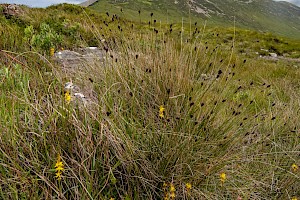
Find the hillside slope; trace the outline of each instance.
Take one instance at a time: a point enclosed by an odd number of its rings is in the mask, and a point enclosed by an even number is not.
[[[142,20],[150,21],[150,13],[154,13],[153,17],[159,21],[166,22],[181,22],[182,16],[187,23],[190,16],[192,20],[206,20],[208,24],[226,26],[233,26],[235,21],[237,26],[239,27],[257,30],[263,32],[270,32],[289,37],[300,39],[300,8],[292,4],[285,2],[277,2],[270,0],[216,0],[190,0],[188,1],[172,0],[100,0],[90,5],[91,8],[100,12],[113,12],[127,17],[133,20],[139,21],[138,9],[141,13],[140,16]]]

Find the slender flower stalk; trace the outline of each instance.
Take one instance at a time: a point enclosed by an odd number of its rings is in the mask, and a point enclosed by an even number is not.
[[[64,169],[64,166],[61,160],[61,158],[59,154],[57,160],[57,161],[55,165],[56,176],[54,177],[58,178],[56,179],[60,181],[61,180],[61,176]]]
[[[164,118],[164,113],[165,109],[162,104],[159,109],[159,116],[160,118]]]
[[[225,184],[226,178],[226,174],[224,172],[220,174],[220,180],[223,186],[224,182]]]
[[[175,186],[171,183],[170,186],[170,199],[175,199],[176,195],[175,191],[176,192]]]
[[[50,48],[50,56],[53,57],[55,52],[55,49],[54,48]]]
[[[192,184],[190,183],[186,183],[185,187],[186,185],[186,191],[189,193],[192,187]]]
[[[67,104],[69,104],[71,100],[71,96],[69,91],[66,91],[65,94],[65,100]]]

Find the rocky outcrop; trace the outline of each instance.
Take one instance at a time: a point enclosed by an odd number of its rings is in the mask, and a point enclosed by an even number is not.
[[[3,14],[8,17],[14,16],[18,16],[17,17],[23,14],[24,12],[22,8],[18,5],[14,4],[1,4],[0,7],[2,11],[2,15]]]
[[[84,7],[86,7],[90,6],[95,3],[99,1],[97,0],[88,0],[84,2],[80,4],[78,4]]]

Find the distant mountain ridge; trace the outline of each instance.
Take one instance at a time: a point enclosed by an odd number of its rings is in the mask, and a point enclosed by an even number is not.
[[[149,12],[153,12],[156,17],[163,21],[167,19],[171,21],[180,21],[181,17],[187,18],[191,15],[193,20],[195,19],[201,19],[219,25],[232,26],[235,20],[237,26],[244,28],[253,29],[264,32],[270,32],[289,37],[300,39],[300,7],[284,1],[262,0],[90,0],[82,4],[100,12],[116,12],[120,10],[120,8],[124,9],[124,12],[129,12],[128,17],[134,20],[138,18],[137,11],[141,9],[142,15],[149,16]]]

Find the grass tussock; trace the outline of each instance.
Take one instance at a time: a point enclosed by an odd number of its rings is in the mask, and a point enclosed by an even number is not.
[[[0,120],[1,135],[0,144],[0,196],[4,199],[200,199],[291,199],[299,196],[299,156],[300,155],[298,118],[299,104],[299,71],[283,62],[273,62],[256,59],[250,56],[241,55],[235,47],[235,36],[229,41],[216,44],[218,35],[212,41],[207,38],[212,36],[203,28],[191,37],[187,33],[170,32],[169,26],[158,27],[150,26],[150,30],[141,30],[141,25],[132,26],[119,21],[102,29],[93,24],[94,28],[85,32],[92,35],[100,48],[104,48],[104,59],[100,62],[85,63],[78,69],[65,69],[49,58],[35,52],[15,53],[8,51],[1,51],[5,61],[1,67]],[[71,91],[67,94],[64,88],[65,83],[70,81],[81,89],[88,101],[86,105],[76,99]],[[109,29],[114,33],[103,43],[101,41]],[[35,48],[43,50],[43,46],[30,45]]]

